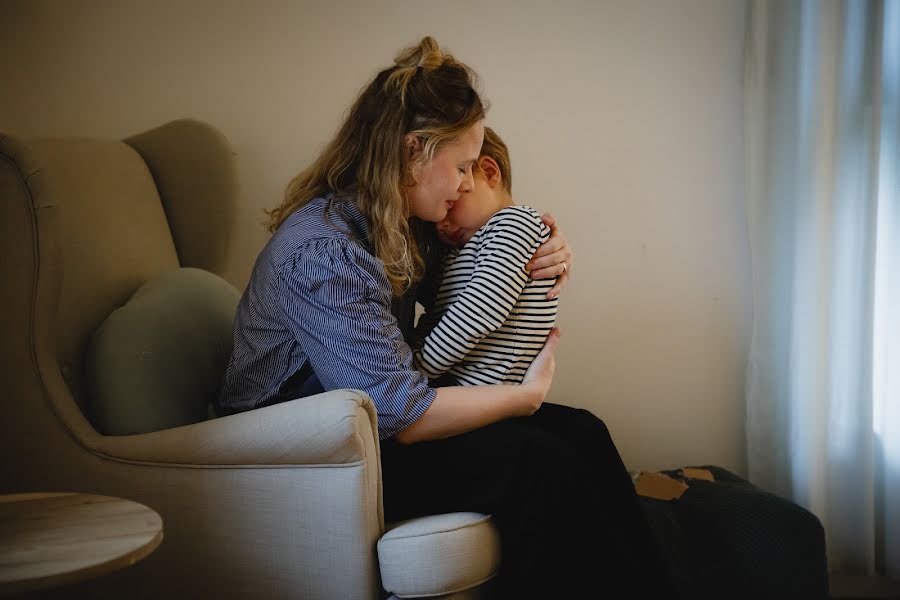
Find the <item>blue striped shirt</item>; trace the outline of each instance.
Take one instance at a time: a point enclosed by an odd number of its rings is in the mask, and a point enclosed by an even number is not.
[[[224,378],[219,404],[224,413],[238,412],[330,390],[348,388],[364,390],[373,400],[377,408],[380,439],[388,438],[416,421],[433,401],[436,393],[424,375],[414,369],[412,356],[395,313],[401,315],[405,331],[409,331],[415,300],[410,294],[393,302],[391,287],[383,267],[369,243],[367,221],[352,201],[329,198],[317,198],[288,217],[261,251],[237,309],[234,326],[234,345]]]

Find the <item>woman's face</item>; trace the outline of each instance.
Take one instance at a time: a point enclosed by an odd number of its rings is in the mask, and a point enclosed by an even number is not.
[[[420,168],[415,183],[408,188],[407,195],[410,207],[410,216],[415,216],[425,221],[438,222],[445,218],[448,211],[460,197],[462,193],[470,192],[474,187],[472,168],[479,156],[483,141],[484,131],[483,125],[480,121],[474,125],[455,141],[446,144],[437,151],[431,161]]]

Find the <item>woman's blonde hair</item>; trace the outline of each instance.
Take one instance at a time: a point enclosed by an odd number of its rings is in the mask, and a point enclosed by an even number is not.
[[[368,220],[370,242],[383,262],[395,296],[400,295],[423,275],[424,264],[415,235],[410,227],[408,209],[404,189],[420,167],[428,163],[442,145],[457,139],[471,127],[484,118],[485,108],[475,88],[475,75],[468,67],[443,51],[432,37],[424,37],[418,45],[405,49],[396,57],[394,65],[381,71],[361,92],[335,136],[312,165],[292,179],[288,185],[281,206],[269,212],[269,229],[272,233],[295,211],[313,199],[333,192],[337,196],[355,196],[358,208]],[[409,161],[405,137],[410,133],[420,138],[424,149],[415,161]]]

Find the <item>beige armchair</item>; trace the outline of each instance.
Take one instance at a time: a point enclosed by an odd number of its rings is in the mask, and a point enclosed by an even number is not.
[[[23,141],[0,133],[0,253],[3,276],[0,358],[5,393],[0,408],[0,488],[1,492],[80,491],[129,498],[156,509],[164,519],[164,542],[151,556],[125,570],[69,590],[99,597],[310,598],[332,599],[379,598],[392,592],[402,596],[475,597],[498,569],[499,547],[491,520],[484,515],[457,513],[384,526],[376,413],[366,394],[351,390],[336,391],[223,418],[187,419],[163,430],[127,435],[102,435],[92,420],[85,380],[84,351],[98,327],[144,283],[183,266],[220,273],[232,230],[237,186],[232,153],[222,134],[197,121],[177,121],[122,141],[72,138]]]

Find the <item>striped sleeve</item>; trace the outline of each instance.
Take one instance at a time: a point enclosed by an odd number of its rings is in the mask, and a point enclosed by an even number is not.
[[[342,239],[315,240],[304,247],[283,267],[279,276],[280,309],[288,326],[307,354],[311,366],[325,390],[348,388],[364,390],[376,404],[380,439],[384,439],[411,425],[422,415],[434,399],[435,393],[424,376],[413,368],[412,352],[402,337],[398,324],[390,309],[390,286],[378,260],[352,242]]]
[[[462,361],[479,341],[500,327],[507,319],[529,279],[525,266],[537,248],[547,237],[539,217],[520,207],[510,207],[498,212],[471,241],[478,244],[474,258],[464,252],[460,254],[454,266],[445,273],[445,285],[453,285],[453,272],[458,266],[460,271],[467,274],[471,268],[471,277],[455,302],[450,305],[437,324],[426,337],[421,349],[415,352],[415,365],[432,380],[439,377],[456,364]],[[459,265],[460,260],[474,261],[474,265]]]

